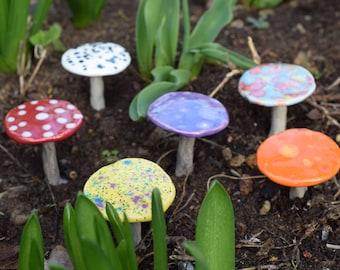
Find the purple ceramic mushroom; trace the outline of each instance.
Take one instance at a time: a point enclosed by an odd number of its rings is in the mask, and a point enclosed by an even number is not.
[[[195,138],[212,135],[226,128],[229,123],[229,117],[226,109],[219,101],[203,94],[192,92],[173,92],[164,95],[155,100],[149,107],[147,114],[148,119],[158,126],[166,130],[180,135],[178,146],[175,176],[181,176],[189,174],[193,168],[193,157]]]
[[[122,72],[130,64],[131,58],[128,52],[121,46],[117,44],[108,42],[106,43],[98,42],[96,43],[87,43],[75,48],[68,49],[63,55],[61,61],[62,66],[68,71],[78,75],[90,77],[90,103],[93,108],[98,111],[105,108],[104,87],[103,76],[113,75]]]
[[[268,64],[263,64],[250,69],[243,73],[239,81],[239,87],[238,87],[240,94],[250,102],[256,104],[268,107],[272,107],[271,120],[271,126],[269,136],[280,132],[286,130],[287,106],[296,104],[304,100],[314,92],[316,85],[312,74],[304,68],[300,66],[291,64],[275,63],[270,63]]]

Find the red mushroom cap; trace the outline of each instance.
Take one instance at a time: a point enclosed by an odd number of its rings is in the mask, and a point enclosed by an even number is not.
[[[267,138],[260,146],[257,151],[257,161],[259,170],[271,180],[281,185],[292,187],[303,187],[317,185],[330,179],[339,172],[340,164],[340,149],[336,142],[326,135],[320,132],[314,131],[304,128],[293,128],[273,135]]]
[[[77,107],[67,101],[52,99],[43,99],[41,100],[35,100],[27,102],[16,107],[9,111],[5,119],[5,130],[10,138],[18,142],[25,144],[39,144],[47,142],[54,142],[63,140],[74,134],[80,127],[84,117]]]

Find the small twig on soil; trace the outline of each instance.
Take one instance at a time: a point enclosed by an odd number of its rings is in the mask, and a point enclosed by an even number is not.
[[[26,173],[30,174],[28,170],[12,155],[4,146],[0,144],[0,149],[4,151],[17,166],[23,169]]]
[[[171,153],[176,151],[176,149],[172,149],[168,151],[161,155],[156,162],[157,164],[161,164],[160,163],[162,160],[163,159],[168,155]]]
[[[262,266],[258,266],[243,268],[237,270],[273,270],[280,269],[280,267],[279,266],[271,265],[260,265]]]
[[[326,119],[330,122],[330,124],[337,126],[339,129],[340,127],[340,123],[335,119],[331,116],[329,114],[328,110],[324,107],[318,104],[314,101],[312,97],[308,99],[306,99],[306,102],[321,112]]]
[[[328,90],[333,90],[334,88],[340,84],[340,75],[330,86],[326,87],[326,90],[330,91]]]
[[[236,75],[242,74],[243,72],[243,70],[237,69],[233,69],[233,70],[227,73],[224,78],[217,86],[209,95],[211,97],[215,96],[217,92],[221,90],[226,83],[233,77]]]
[[[252,57],[253,61],[257,64],[260,64],[261,62],[261,58],[258,53],[254,44],[253,40],[249,35],[248,40],[248,46],[252,55]]]
[[[340,250],[340,245],[331,244],[327,243],[326,246],[327,248],[332,249]]]
[[[189,177],[189,174],[187,174],[183,182],[183,187],[182,192],[179,199],[178,198],[178,202],[176,206],[171,215],[172,216],[176,216],[177,212],[178,214],[179,209],[183,209],[183,207],[180,208],[180,206],[182,203],[186,194],[186,187],[187,181]],[[192,196],[190,196],[189,198],[191,201],[192,197]],[[187,205],[187,203],[184,204]]]
[[[209,189],[211,181],[215,178],[224,178],[236,180],[240,180],[253,179],[260,179],[265,178],[267,177],[263,175],[251,176],[247,176],[241,177],[243,176],[238,177],[222,174],[217,174],[210,177],[209,178],[207,182],[207,189]]]

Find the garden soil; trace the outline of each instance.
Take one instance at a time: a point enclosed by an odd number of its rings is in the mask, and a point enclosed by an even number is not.
[[[288,188],[274,184],[259,172],[256,165],[255,154],[258,147],[267,136],[269,128],[270,109],[250,104],[239,95],[237,89],[239,75],[231,78],[214,96],[224,104],[230,115],[230,125],[217,135],[197,139],[195,147],[194,172],[187,177],[175,177],[174,170],[178,136],[162,131],[149,121],[135,123],[129,119],[128,110],[130,101],[146,84],[140,77],[137,69],[134,32],[137,1],[108,0],[101,17],[97,22],[82,29],[76,29],[72,24],[70,12],[65,1],[55,1],[47,25],[57,22],[62,26],[62,41],[67,48],[88,42],[107,41],[118,43],[127,48],[132,57],[132,62],[128,69],[118,75],[105,77],[106,110],[95,112],[89,105],[89,79],[65,72],[60,63],[61,52],[51,51],[23,98],[18,93],[18,77],[14,74],[0,74],[0,119],[2,124],[7,112],[15,106],[29,100],[49,97],[68,100],[77,106],[84,115],[84,122],[80,130],[70,138],[56,144],[61,173],[69,183],[49,189],[45,182],[39,145],[23,145],[10,140],[6,135],[3,124],[0,125],[0,269],[16,269],[20,238],[24,224],[31,210],[37,208],[43,232],[46,255],[57,245],[63,245],[62,218],[63,208],[67,202],[74,203],[77,194],[91,174],[103,166],[125,157],[142,157],[158,163],[172,178],[177,189],[177,195],[173,204],[166,213],[168,239],[169,269],[182,269],[180,261],[184,258],[191,261],[180,245],[183,240],[194,240],[196,217],[209,183],[213,179],[218,179],[229,193],[234,207],[236,242],[236,269],[340,269],[339,258],[340,232],[339,221],[340,209],[339,182],[332,180],[309,189],[304,198],[291,201],[288,197]],[[223,29],[217,39],[219,43],[246,56],[251,57],[248,45],[248,37],[252,38],[263,63],[272,62],[296,63],[305,66],[315,75],[317,86],[314,96],[301,103],[288,108],[288,128],[303,127],[323,132],[335,140],[340,141],[339,116],[340,98],[339,74],[340,66],[340,0],[290,0],[273,9],[259,11],[239,5],[235,8],[233,21]],[[206,64],[199,77],[183,89],[209,94],[220,84],[231,69],[227,66]],[[141,269],[153,269],[150,224],[146,223],[143,227],[143,242],[137,251]],[[190,1],[191,22],[193,26],[206,8],[205,2]],[[258,19],[265,15],[270,27],[266,29],[258,29],[248,22],[250,17]],[[27,80],[38,60],[34,59]],[[110,151],[111,155],[102,155],[104,150]]]

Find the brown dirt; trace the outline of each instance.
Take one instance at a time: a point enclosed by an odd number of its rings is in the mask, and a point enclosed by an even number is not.
[[[0,193],[17,186],[16,191],[0,197],[0,211],[4,213],[0,218],[0,269],[16,269],[19,240],[23,227],[21,220],[34,208],[38,209],[44,236],[45,248],[47,252],[63,241],[60,217],[66,202],[73,202],[78,191],[82,189],[87,178],[100,167],[111,162],[100,155],[103,150],[120,150],[117,158],[132,157],[142,157],[158,162],[171,176],[176,185],[178,194],[175,202],[166,215],[169,236],[194,240],[196,214],[205,194],[208,179],[213,175],[222,174],[229,176],[242,175],[256,176],[261,174],[251,160],[258,146],[266,137],[269,126],[269,109],[249,104],[237,93],[238,77],[233,78],[216,96],[228,109],[231,119],[229,127],[217,135],[196,142],[194,173],[186,180],[174,176],[175,153],[162,156],[170,150],[176,149],[176,136],[162,133],[150,122],[133,123],[128,116],[128,107],[132,98],[144,85],[138,74],[135,55],[134,38],[135,13],[138,1],[124,1],[108,0],[99,22],[80,30],[75,29],[70,21],[71,15],[64,1],[56,1],[48,23],[58,22],[63,28],[62,39],[67,48],[87,42],[110,41],[120,43],[128,49],[133,59],[131,66],[123,73],[105,78],[107,108],[100,113],[93,111],[89,105],[89,82],[84,78],[67,73],[60,65],[61,53],[53,52],[48,57],[30,88],[25,98],[18,96],[18,81],[16,75],[0,75],[0,122],[11,108],[28,100],[46,97],[65,99],[75,104],[85,114],[85,121],[79,133],[56,145],[62,174],[69,179],[69,183],[52,189],[57,205],[53,205],[52,197],[44,181],[39,146],[23,145],[13,142],[6,135],[2,124],[0,128]],[[339,214],[339,197],[339,185],[332,181],[309,189],[304,199],[291,201],[287,197],[288,188],[272,184],[267,178],[253,178],[247,182],[225,177],[218,177],[232,197],[236,223],[236,268],[253,269],[339,269],[339,251],[325,247],[327,243],[340,245]],[[234,21],[220,33],[218,41],[225,46],[250,57],[246,37],[252,37],[263,62],[304,63],[312,72],[320,74],[313,100],[327,110],[336,122],[338,116],[340,85],[327,89],[339,76],[340,64],[340,0],[291,0],[268,12],[269,30],[254,30],[246,21],[247,16],[259,17],[259,12],[238,6],[234,14]],[[304,127],[321,131],[335,139],[339,133],[339,125],[328,118],[307,101],[289,108],[288,127]],[[209,94],[221,81],[229,70],[223,67],[205,66],[201,76],[185,89]],[[193,24],[204,10],[204,6],[197,1],[190,1]],[[225,149],[230,149],[233,157],[246,157],[251,161],[238,165],[226,159]],[[259,212],[265,200],[271,201],[271,210],[262,216]],[[177,255],[179,247],[173,240],[169,245],[169,255]],[[140,265],[140,269],[152,269],[152,259],[146,258]],[[144,224],[145,245],[150,246],[149,224]],[[169,260],[169,269],[178,269],[176,260]],[[141,257],[150,252],[148,248],[138,252]],[[322,232],[329,232],[328,239],[322,240]]]

